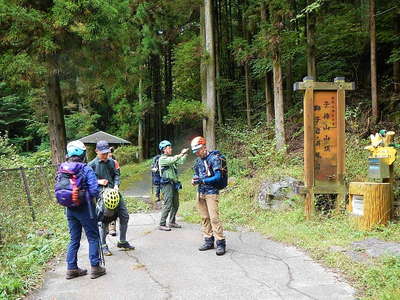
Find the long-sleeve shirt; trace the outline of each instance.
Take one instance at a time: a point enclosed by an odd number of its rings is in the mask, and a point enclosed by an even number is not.
[[[181,165],[186,161],[187,155],[182,155],[168,156],[164,154],[160,156],[159,163],[161,170],[161,178],[169,180],[173,182],[179,182],[177,169],[178,165]]]
[[[104,179],[108,180],[108,182],[107,187],[114,188],[115,185],[119,185],[120,184],[120,180],[119,171],[116,167],[115,161],[112,159],[108,158],[107,160],[103,161],[96,157],[96,158],[91,161],[88,165],[88,166],[92,168],[95,173],[96,173],[97,179]]]
[[[221,176],[221,168],[222,168],[220,160],[213,152],[209,152],[207,156],[203,158],[197,158],[195,162],[194,169],[194,176],[200,179],[200,183],[198,187],[199,194],[219,194],[219,190],[212,184],[220,180]]]

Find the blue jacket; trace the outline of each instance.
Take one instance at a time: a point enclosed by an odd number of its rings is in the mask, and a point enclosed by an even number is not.
[[[198,187],[199,194],[219,194],[219,190],[212,185],[215,182],[219,181],[221,177],[221,168],[222,168],[220,159],[213,152],[209,152],[205,158],[197,158],[195,162],[194,169],[194,175],[200,179],[200,183]]]
[[[93,197],[97,198],[99,193],[99,187],[97,182],[97,178],[95,173],[92,168],[86,165],[84,168],[83,174],[85,178],[84,185],[88,192],[90,197],[93,198]]]

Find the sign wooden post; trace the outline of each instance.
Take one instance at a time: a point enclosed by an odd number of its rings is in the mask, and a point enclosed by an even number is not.
[[[354,90],[354,83],[346,83],[344,77],[336,77],[333,82],[316,82],[310,77],[305,77],[302,82],[296,82],[294,85],[294,91],[301,90],[305,90],[304,101],[304,164],[305,200],[305,214],[309,219],[314,211],[314,194],[337,194],[337,200],[336,204],[338,208],[344,201],[346,193],[346,188],[344,183],[345,161],[345,90]]]

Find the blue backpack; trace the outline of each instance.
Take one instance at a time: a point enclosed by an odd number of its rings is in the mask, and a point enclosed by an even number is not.
[[[153,158],[151,167],[152,183],[153,185],[157,186],[161,184],[161,177],[160,173],[159,160],[161,156],[162,155],[157,155]]]
[[[85,164],[76,162],[63,162],[59,167],[57,173],[55,188],[54,190],[57,201],[60,205],[70,208],[79,207],[85,199],[86,195],[83,186],[84,179],[83,175]]]
[[[228,184],[228,170],[226,157],[221,153],[217,150],[213,151],[212,150],[211,154],[216,156],[219,158],[221,165],[221,178],[219,182],[213,183],[213,186],[219,190],[225,189]],[[210,170],[211,172],[213,171],[211,170]],[[214,175],[213,173],[212,176]]]
[[[153,158],[151,168],[152,180],[152,184],[156,186],[167,183],[168,181],[167,179],[163,179],[162,175],[163,171],[169,168],[168,166],[163,167],[161,168],[159,164],[159,160],[161,156],[162,155],[157,155]]]

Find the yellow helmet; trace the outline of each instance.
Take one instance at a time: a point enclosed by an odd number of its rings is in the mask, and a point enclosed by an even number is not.
[[[118,206],[120,200],[120,196],[117,190],[110,188],[106,188],[103,193],[104,204],[106,208],[113,210]]]

